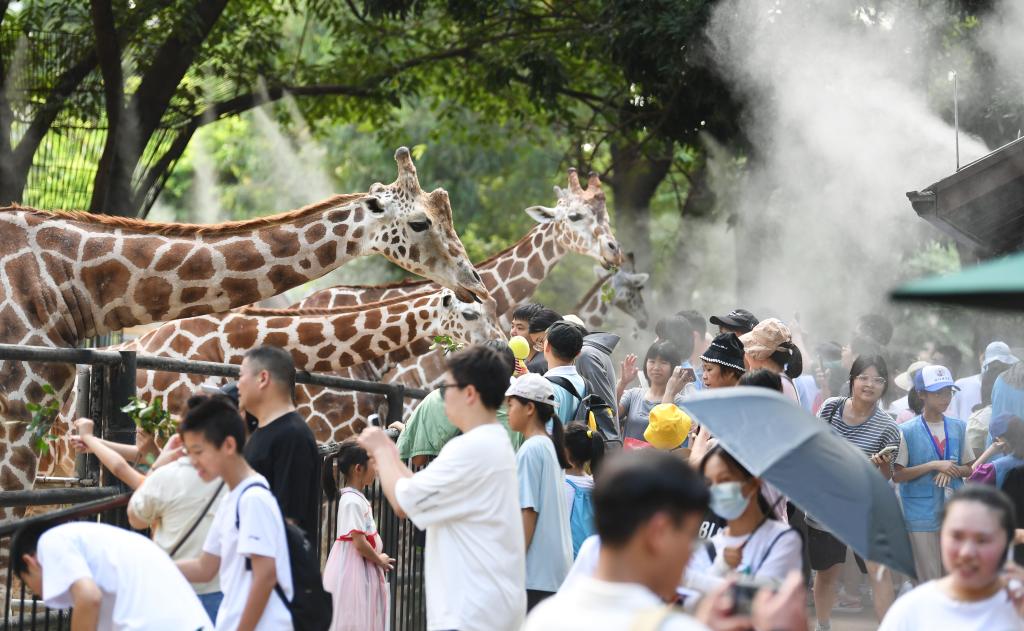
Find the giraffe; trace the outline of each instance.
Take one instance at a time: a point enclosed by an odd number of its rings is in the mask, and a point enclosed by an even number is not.
[[[525,210],[539,224],[513,245],[478,265],[482,280],[494,299],[503,329],[509,330],[511,313],[515,306],[527,300],[560,260],[570,251],[594,258],[605,267],[621,265],[626,261],[609,224],[605,198],[599,177],[594,173],[590,174],[586,189],[582,188],[576,170],[571,168],[568,173],[568,188],[553,187],[557,200],[555,207],[533,206]],[[414,388],[431,385],[443,372],[443,356],[439,353],[429,353],[429,345],[421,341],[342,374],[349,377],[401,383]],[[398,283],[375,286],[338,286],[316,292],[299,302],[298,306],[341,306],[406,294],[424,285],[423,281],[406,281]],[[310,422],[327,422],[326,414],[331,409],[343,407],[361,417],[377,411],[383,398],[361,393],[339,393],[308,386],[299,386],[311,400]]]
[[[54,212],[16,206],[0,209],[0,343],[74,348],[87,338],[133,325],[220,312],[266,298],[316,278],[358,256],[380,253],[414,273],[422,274],[452,289],[462,301],[488,296],[454,229],[448,194],[440,188],[428,194],[421,189],[409,150],[403,147],[395,153],[399,176],[392,185],[374,183],[366,193],[338,195],[299,209],[267,217],[212,225],[170,224],[76,212]],[[51,384],[62,402],[74,380],[74,365],[0,361],[0,391],[7,395],[10,419],[27,420],[26,403],[43,399],[42,384]],[[30,488],[35,476],[36,455],[30,447],[25,422],[0,425],[0,488],[7,490]]]
[[[587,329],[591,331],[599,330],[604,324],[609,312],[614,307],[632,317],[641,329],[647,329],[649,319],[642,291],[649,278],[649,274],[629,271],[624,267],[614,272],[609,272],[599,267],[593,267],[598,280],[578,302],[573,312],[585,323]],[[606,286],[610,286],[610,296],[604,296]],[[631,260],[632,254],[626,256]]]
[[[247,350],[269,343],[288,350],[298,370],[314,372],[334,372],[357,365],[396,349],[440,335],[450,335],[457,343],[472,344],[495,338],[504,339],[504,332],[499,326],[492,298],[480,303],[461,303],[448,288],[358,306],[318,309],[282,309],[244,308],[221,314],[199,316],[166,323],[138,338],[106,349],[181,359],[240,365]],[[199,384],[218,381],[204,376],[138,369],[136,378],[137,396],[147,402],[161,396],[165,409],[174,413],[182,409]],[[73,456],[65,439],[54,447],[56,466],[44,459],[40,463],[40,472],[51,474],[73,470]],[[309,423],[319,441],[325,442],[331,439],[341,424],[340,410],[332,410],[329,424],[322,421]],[[73,393],[63,407],[57,431],[64,434],[76,408],[76,401]],[[302,414],[308,406],[308,399],[298,396],[296,402]]]

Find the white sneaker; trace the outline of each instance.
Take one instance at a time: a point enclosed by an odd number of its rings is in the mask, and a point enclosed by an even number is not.
[[[897,592],[897,598],[903,596],[907,593],[914,589],[913,584],[909,581],[905,581],[901,586]]]

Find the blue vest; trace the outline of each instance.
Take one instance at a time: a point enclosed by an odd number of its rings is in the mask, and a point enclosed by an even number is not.
[[[929,473],[908,482],[900,482],[900,493],[907,529],[911,532],[937,532],[940,526],[939,516],[945,500],[945,489],[936,486],[934,482],[935,473]],[[938,459],[931,433],[920,415],[900,425],[900,429],[906,442],[908,454],[908,467],[921,465]],[[947,434],[944,458],[960,464],[961,445],[965,439],[966,425],[965,421],[943,416]],[[962,478],[955,478],[950,486],[955,490],[963,486]]]

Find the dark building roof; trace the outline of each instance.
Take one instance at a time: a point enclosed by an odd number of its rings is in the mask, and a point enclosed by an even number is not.
[[[983,258],[1024,248],[1024,138],[1020,138],[965,166],[955,173],[920,191],[911,191],[906,194],[918,215],[958,241],[976,248]]]

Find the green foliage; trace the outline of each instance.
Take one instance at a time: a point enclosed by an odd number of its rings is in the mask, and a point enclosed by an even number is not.
[[[161,397],[156,397],[149,403],[137,397],[133,397],[128,404],[122,407],[121,411],[128,415],[139,429],[146,433],[150,434],[158,441],[166,440],[177,431],[177,427],[170,413],[164,409]]]
[[[29,402],[24,405],[31,414],[28,428],[31,437],[30,444],[43,456],[49,452],[49,442],[58,438],[52,433],[52,426],[60,410],[60,403],[56,396],[54,388],[49,384],[42,384],[42,392],[50,397],[41,403]]]
[[[449,335],[439,335],[433,337],[433,342],[429,348],[431,350],[441,348],[445,354],[460,351],[463,347],[463,345],[457,342]]]

